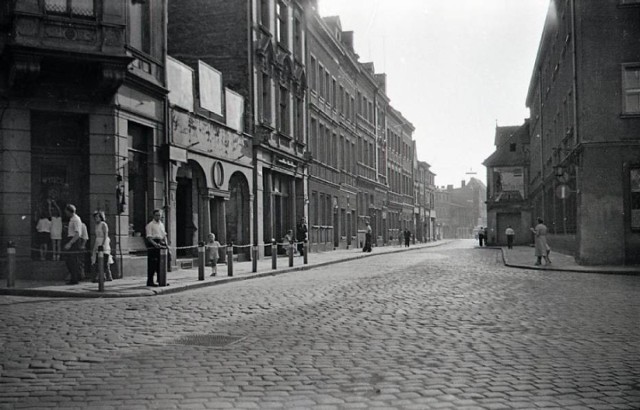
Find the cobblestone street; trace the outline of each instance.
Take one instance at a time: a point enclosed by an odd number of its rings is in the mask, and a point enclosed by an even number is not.
[[[504,409],[511,408],[639,409],[640,401],[640,277],[526,270],[503,267],[499,250],[474,248],[472,241],[460,241],[440,247],[369,258],[306,271],[152,298],[83,300],[1,297],[0,408],[44,407],[125,409],[172,408],[311,408],[315,409],[398,408]],[[181,337],[210,334],[232,336],[240,339],[220,347],[179,343]]]

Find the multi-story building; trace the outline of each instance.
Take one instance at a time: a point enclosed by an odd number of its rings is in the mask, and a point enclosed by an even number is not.
[[[436,188],[434,192],[435,202],[435,209],[437,216],[437,221],[434,228],[435,240],[445,239],[450,239],[455,238],[455,233],[452,229],[451,224],[451,195],[447,187],[441,186],[443,187]]]
[[[252,241],[269,254],[271,240],[282,241],[288,230],[295,230],[296,223],[307,214],[307,146],[306,92],[307,80],[306,57],[307,53],[306,24],[309,0],[254,0],[245,2],[218,0],[210,1],[205,4],[196,0],[169,0],[168,46],[169,54],[194,68],[202,62],[221,71],[223,75],[223,85],[238,92],[244,99],[244,130],[253,137],[253,188],[249,196],[253,204]]]
[[[480,226],[487,227],[486,188],[485,184],[476,178],[472,177],[468,183],[464,179],[459,188],[449,185],[439,190],[436,195],[436,208],[442,236],[448,239],[455,238],[461,239],[473,237],[474,229]],[[495,230],[489,229],[489,237],[495,236]]]
[[[55,214],[69,204],[75,205],[81,218],[90,227],[94,210],[105,210],[118,261],[116,269],[128,269],[128,252],[146,248],[141,237],[152,210],[167,205],[166,169],[161,159],[161,147],[165,140],[165,1],[144,2],[131,0],[84,0],[80,1],[31,0],[2,2],[0,10],[0,95],[3,101],[0,110],[0,241],[15,241],[20,265],[25,278],[28,274],[64,277],[64,263],[54,260],[41,261],[31,249],[37,248],[35,228],[38,215],[49,216],[49,208]]]
[[[417,210],[418,210],[416,219],[415,238],[417,241],[424,242],[435,240],[434,231],[434,225],[436,216],[435,205],[434,181],[435,175],[430,169],[430,165],[423,161],[417,161],[415,176],[415,201]]]
[[[619,264],[640,262],[640,147],[637,137],[640,124],[640,48],[636,45],[640,39],[638,17],[640,2],[636,0],[616,0],[588,1],[565,0],[551,2],[539,47],[526,102],[530,110],[530,190],[535,217],[543,217],[551,232],[550,242],[558,249],[573,251],[578,261],[584,264]]]
[[[532,218],[530,202],[528,196],[529,186],[527,182],[529,178],[529,122],[527,119],[522,126],[508,126],[496,127],[495,140],[496,151],[484,161],[487,171],[487,228],[495,235],[489,235],[488,244],[493,245],[507,245],[505,230],[510,226],[516,232],[514,244],[528,244],[532,242],[532,235],[529,230],[532,225]]]

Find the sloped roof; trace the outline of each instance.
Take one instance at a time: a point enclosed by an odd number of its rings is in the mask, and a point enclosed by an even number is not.
[[[497,147],[503,145],[506,141],[508,139],[519,130],[521,126],[506,126],[500,127],[496,126],[496,130],[494,144]]]
[[[515,127],[497,127],[496,132],[496,142],[501,138],[502,142],[496,149],[482,164],[488,167],[493,166],[508,166],[525,165],[528,159],[524,148],[529,144],[529,124],[527,120],[523,125]],[[516,144],[516,151],[511,151],[511,144]]]

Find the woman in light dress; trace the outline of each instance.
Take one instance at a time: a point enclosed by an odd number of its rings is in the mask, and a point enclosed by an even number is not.
[[[535,255],[537,259],[535,265],[540,267],[542,258],[544,258],[547,265],[552,263],[549,258],[550,248],[547,243],[546,237],[547,233],[547,228],[544,224],[542,218],[537,218],[538,223],[535,228],[531,228],[531,230],[535,236]]]
[[[50,230],[50,236],[52,245],[53,261],[59,261],[60,259],[61,246],[63,223],[62,225],[62,214],[60,209],[55,199],[47,199],[48,206],[51,223]]]
[[[95,270],[96,274],[94,282],[98,282],[98,268],[97,264],[98,248],[102,245],[104,254],[103,263],[103,269],[106,281],[112,281],[113,279],[110,269],[110,265],[114,263],[111,254],[109,232],[104,212],[97,211],[93,214],[95,225],[95,240],[91,258],[91,264],[96,266]]]

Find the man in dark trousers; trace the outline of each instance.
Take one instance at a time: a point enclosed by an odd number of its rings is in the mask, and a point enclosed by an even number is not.
[[[372,229],[368,220],[367,219],[366,223],[365,244],[364,242],[363,252],[372,252]]]
[[[307,235],[308,229],[305,217],[303,217],[297,225],[296,230],[296,239],[298,242],[297,247],[299,255],[303,257],[303,250],[304,244],[307,240]]]
[[[65,250],[69,252],[66,259],[66,263],[70,274],[70,280],[66,283],[73,285],[78,284],[81,278],[81,260],[83,253],[80,247],[82,232],[82,222],[80,218],[76,213],[76,209],[74,205],[68,204],[65,208],[66,215],[69,219],[68,228],[68,241],[64,247]]]
[[[405,247],[409,247],[410,245],[411,236],[411,232],[407,229],[406,231],[405,229],[404,235]]]
[[[485,241],[485,232],[483,227],[480,227],[479,231],[478,232],[479,246],[481,247],[484,245]]]
[[[158,286],[158,284],[154,283],[154,274],[159,273],[160,269],[160,249],[166,246],[166,239],[167,235],[164,225],[161,220],[162,218],[162,211],[156,208],[153,212],[153,220],[148,223],[146,227],[146,237],[148,248],[148,276],[146,286]]]

